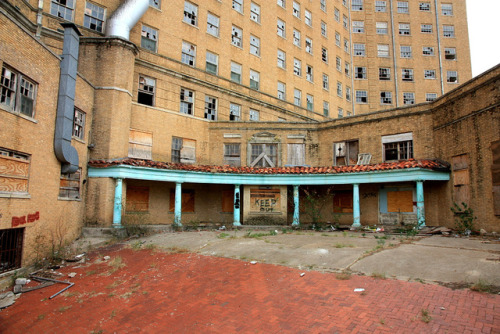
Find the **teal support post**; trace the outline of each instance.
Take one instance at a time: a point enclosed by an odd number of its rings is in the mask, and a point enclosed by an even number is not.
[[[240,219],[240,211],[241,203],[240,190],[240,186],[239,184],[235,184],[234,195],[234,205],[233,222],[233,226],[237,227],[241,226]]]
[[[182,184],[179,182],[176,183],[175,192],[175,199],[174,220],[174,226],[181,227],[182,225],[181,221],[182,203]]]
[[[294,209],[292,226],[295,227],[296,227],[300,226],[300,222],[299,199],[299,187],[298,185],[294,185],[293,187],[294,205]]]
[[[360,209],[359,188],[359,184],[353,184],[353,222],[352,227],[357,227],[355,228],[361,227],[360,218]]]
[[[418,228],[422,228],[426,226],[425,221],[425,215],[424,198],[423,181],[417,181],[416,183],[417,203],[417,212]]]
[[[121,178],[116,178],[115,181],[115,189],[114,200],[113,221],[112,226],[115,228],[121,228],[123,227],[121,223],[122,207],[122,201],[123,183]]]

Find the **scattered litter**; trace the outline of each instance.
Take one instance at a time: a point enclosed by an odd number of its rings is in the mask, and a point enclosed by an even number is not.
[[[363,288],[356,288],[355,287],[354,292],[362,292],[366,290]]]
[[[226,230],[226,228],[224,224],[223,226],[219,227],[219,230]]]
[[[331,229],[332,231],[336,231],[336,229],[332,224]]]
[[[382,227],[378,227],[376,230],[376,232],[384,232],[384,228]]]
[[[57,283],[67,284],[68,286],[64,288],[58,292],[48,298],[51,299],[70,288],[74,285],[74,283],[67,281],[61,281],[48,278],[40,277],[33,276],[32,278],[35,280],[41,281],[45,281]]]
[[[250,264],[255,265],[257,262],[258,261],[251,261]]]
[[[301,277],[305,276],[305,273],[301,273],[300,276]]]
[[[105,256],[104,255],[103,260],[106,261],[110,260],[111,257],[109,256]]]
[[[445,307],[440,307],[441,310],[445,310]]]
[[[273,231],[277,234],[278,234],[278,230]]]
[[[72,272],[68,274],[68,277],[73,278],[78,274],[74,272]]]

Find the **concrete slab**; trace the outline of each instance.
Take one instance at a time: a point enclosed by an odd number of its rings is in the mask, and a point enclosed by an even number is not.
[[[461,249],[482,250],[488,250],[498,252],[500,253],[500,241],[496,240],[479,238],[470,238],[434,236],[432,236],[420,240],[415,242],[415,244],[431,246],[446,247]]]

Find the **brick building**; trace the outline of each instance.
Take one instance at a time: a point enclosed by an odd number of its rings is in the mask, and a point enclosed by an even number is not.
[[[500,70],[498,66],[471,81],[464,1],[450,3],[401,1],[247,1],[86,1],[37,1],[13,0],[0,3],[0,65],[2,69],[0,116],[2,127],[0,138],[0,232],[10,243],[1,243],[2,272],[30,262],[40,250],[37,246],[75,239],[83,225],[120,226],[127,223],[187,225],[208,222],[231,224],[301,224],[313,222],[304,207],[306,191],[315,191],[327,200],[320,220],[356,225],[409,223],[453,226],[452,203],[466,201],[475,211],[479,228],[500,231],[498,166],[500,127],[498,112]],[[405,45],[414,51],[412,59],[397,57]],[[453,26],[457,38],[441,36],[445,26]],[[383,92],[391,92],[392,102],[379,104]],[[402,69],[413,69],[413,81],[405,80]],[[457,72],[460,82],[448,82],[448,72]],[[387,45],[389,57],[379,56],[379,45]],[[357,91],[366,91],[366,100],[357,101]],[[435,56],[419,53],[427,47],[434,49]],[[414,93],[413,103],[404,103],[407,93]],[[427,70],[434,70],[435,79],[423,77]],[[454,49],[455,59],[449,58],[446,49]],[[377,30],[387,22],[387,35]],[[354,54],[365,44],[365,55]],[[349,117],[337,118],[340,108]],[[431,24],[431,32],[420,30]],[[367,79],[355,77],[365,72]],[[393,26],[404,30],[396,34]]]

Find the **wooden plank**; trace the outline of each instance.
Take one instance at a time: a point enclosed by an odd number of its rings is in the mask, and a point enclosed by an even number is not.
[[[470,194],[470,190],[469,185],[460,185],[454,187],[453,199],[455,203],[459,204],[464,203],[469,204]]]
[[[0,156],[0,175],[7,176],[13,176],[28,177],[29,173],[29,161],[19,160],[21,159],[9,158]]]
[[[0,192],[28,192],[28,181],[27,179],[17,178],[12,178],[0,176]]]
[[[126,192],[126,212],[147,212],[149,209],[149,187],[133,186],[128,186]]]
[[[226,191],[222,191],[222,212],[233,212],[234,210],[234,191],[232,190],[224,190]]]
[[[182,190],[182,195],[181,199],[182,211],[180,212],[194,212],[195,210],[195,194],[194,190],[186,189],[187,190]],[[170,194],[169,209],[170,213],[175,211],[175,190],[171,188]]]
[[[387,191],[387,212],[413,212],[413,191],[409,190],[405,191]]]
[[[333,197],[333,212],[338,213],[352,213],[353,211],[353,195],[351,191],[343,191],[341,192],[336,192]]]
[[[288,164],[290,165],[297,166],[301,166],[305,165],[305,144],[288,144],[287,149],[288,147],[288,153],[287,151],[288,157]]]
[[[452,170],[456,170],[467,169],[469,166],[469,158],[467,154],[461,154],[463,155],[459,155],[452,157]]]
[[[183,163],[195,163],[196,161],[196,141],[194,140],[187,139],[183,139],[183,142],[180,154],[180,162]]]
[[[468,185],[470,183],[469,180],[469,171],[468,169],[464,169],[462,170],[457,170],[453,171],[453,174],[454,186],[464,185]]]

